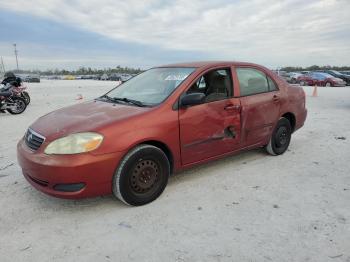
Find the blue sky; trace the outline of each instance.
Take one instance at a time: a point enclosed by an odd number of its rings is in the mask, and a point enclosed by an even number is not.
[[[27,69],[31,68],[35,69],[56,68],[76,68],[80,66],[103,68],[104,67],[114,67],[118,65],[138,67],[145,68],[169,61],[184,61],[190,59],[201,59],[206,56],[202,52],[169,50],[152,45],[135,43],[135,42],[120,41],[106,37],[97,33],[38,17],[0,9],[0,49],[5,61],[5,66],[12,68],[15,66],[14,48],[12,43],[16,43],[19,51],[19,64],[23,67]]]
[[[12,43],[16,43],[18,47],[20,68],[27,69],[65,68],[72,69],[82,66],[99,68],[112,67],[119,65],[146,68],[157,65],[175,62],[198,60],[235,60],[255,62],[271,67],[290,65],[350,65],[350,20],[348,16],[350,9],[350,0],[287,0],[283,1],[271,0],[234,0],[230,1],[214,0],[176,0],[170,1],[148,0],[141,1],[133,0],[126,1],[108,0],[16,0],[8,1],[0,0],[0,54],[3,58],[7,69],[15,68],[15,62]]]

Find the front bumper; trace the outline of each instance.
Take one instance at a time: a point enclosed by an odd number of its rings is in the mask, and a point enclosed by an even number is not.
[[[112,192],[112,178],[120,160],[124,153],[120,152],[98,155],[94,155],[90,153],[86,153],[73,155],[47,155],[40,151],[34,152],[30,150],[22,139],[17,146],[17,156],[20,167],[21,166],[24,176],[30,184],[38,190],[52,196],[63,198],[73,198],[71,199],[90,197],[109,194]]]

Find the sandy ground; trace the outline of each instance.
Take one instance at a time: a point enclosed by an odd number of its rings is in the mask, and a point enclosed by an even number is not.
[[[56,199],[45,195],[32,188],[23,178],[16,160],[16,143],[23,135],[27,127],[38,117],[48,112],[66,105],[80,103],[74,99],[81,93],[86,100],[95,97],[114,87],[114,82],[82,81],[43,81],[39,84],[28,84],[32,102],[23,115],[0,114],[0,261],[216,261],[350,261],[350,88],[318,88],[319,98],[311,97],[312,88],[305,86],[309,114],[305,126],[293,135],[290,149],[284,155],[276,157],[269,156],[262,150],[255,150],[204,165],[173,176],[162,196],[152,203],[141,207],[129,207],[109,196],[77,201]]]

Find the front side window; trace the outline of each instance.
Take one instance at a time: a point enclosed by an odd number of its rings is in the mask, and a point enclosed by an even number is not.
[[[248,68],[237,68],[236,72],[237,72],[238,79],[240,84],[240,94],[241,96],[245,96],[262,93],[270,91],[269,90],[269,86],[268,81],[266,75],[262,72],[256,69]]]
[[[123,84],[112,90],[105,95],[113,99],[117,99],[132,100],[139,102],[143,105],[150,106],[158,104],[165,100],[169,96],[191,73],[195,71],[195,68],[157,68],[151,69],[134,77]]]
[[[276,85],[273,80],[269,77],[267,77],[268,81],[269,89],[269,91],[274,91],[278,90],[278,89]]]
[[[323,80],[327,77],[323,74],[319,73],[315,73],[311,76],[315,79],[318,80]]]
[[[334,70],[331,70],[330,72],[337,76],[341,76],[343,75],[339,72]]]
[[[217,70],[213,70],[204,74],[187,90],[187,94],[192,93],[203,93],[205,96],[205,102],[211,102],[226,99],[232,97],[232,93],[233,89],[232,88],[231,71],[228,69],[219,69]]]

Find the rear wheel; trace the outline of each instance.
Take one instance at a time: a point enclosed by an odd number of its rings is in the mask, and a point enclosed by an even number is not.
[[[143,144],[138,146],[133,149],[124,157],[115,174],[114,174],[112,187],[114,195],[123,202],[130,205],[137,206],[143,205],[153,201],[160,196],[166,186],[170,172],[170,164],[167,157],[163,151],[155,146]]]
[[[278,155],[282,154],[287,150],[290,143],[292,130],[291,125],[288,119],[282,117],[278,122],[272,134],[269,142],[267,146],[266,145],[266,150],[269,154],[274,155]]]
[[[304,81],[300,81],[299,83],[302,87],[303,85],[304,87],[305,83]]]
[[[8,108],[7,111],[11,114],[20,114],[25,111],[27,105],[26,104],[24,99],[19,97],[12,97],[11,99],[13,102],[13,106],[10,107],[12,108]]]

